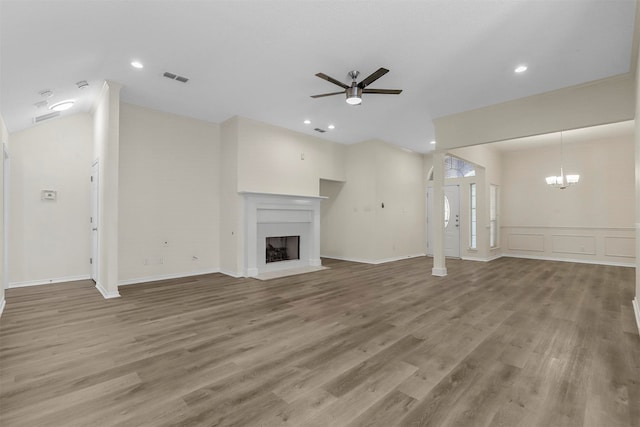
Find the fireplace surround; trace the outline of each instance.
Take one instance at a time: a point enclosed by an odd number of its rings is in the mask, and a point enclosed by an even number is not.
[[[316,267],[321,266],[320,253],[320,202],[325,197],[243,192],[245,210],[244,215],[245,232],[244,237],[244,277],[256,277],[263,273],[308,267]],[[287,237],[298,236],[298,259],[281,259],[276,262],[267,262],[267,237]]]

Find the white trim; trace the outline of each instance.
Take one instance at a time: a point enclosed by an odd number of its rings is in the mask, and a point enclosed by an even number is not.
[[[225,270],[219,270],[220,273],[233,278],[241,278],[245,277],[242,275],[242,273],[223,271]]]
[[[582,229],[591,230],[611,230],[628,231],[632,231],[636,229],[633,227],[611,227],[589,226],[552,226],[530,225],[504,225],[499,228],[520,228],[543,229],[554,229],[558,230],[563,229],[578,230]]]
[[[111,293],[106,291],[100,284],[96,283],[95,287],[102,295],[105,299],[109,299],[116,298],[120,297],[120,295],[117,291]]]
[[[640,303],[638,300],[638,296],[636,296],[632,302],[633,307],[634,309],[636,321],[639,333],[640,333]]]
[[[318,196],[284,195],[267,193],[240,192],[244,200],[244,238],[242,251],[244,256],[244,277],[256,277],[261,273],[292,268],[321,265],[320,256],[320,204],[326,197]],[[291,262],[266,264],[264,253],[265,237],[278,230],[276,236],[284,230],[297,230],[290,235],[301,235],[299,259]]]
[[[150,282],[182,278],[197,276],[202,275],[215,273],[219,273],[221,271],[218,269],[207,269],[209,270],[196,271],[181,273],[165,275],[150,276],[124,280],[120,280],[118,283],[118,286],[125,286],[138,284]]]
[[[6,304],[6,301],[4,297],[0,300],[0,318],[2,314]]]
[[[504,253],[500,256],[505,257],[516,258],[531,259],[549,261],[553,261],[568,262],[589,264],[602,265],[616,266],[625,267],[634,267],[636,266],[635,262],[617,262],[598,260],[573,259],[569,258],[556,258],[540,256],[527,255],[513,254]]]
[[[79,276],[68,276],[59,278],[49,279],[44,279],[28,281],[18,282],[9,283],[8,288],[15,288],[33,286],[45,285],[59,283],[75,281],[86,280],[90,280],[90,275],[81,275]]]
[[[495,255],[485,258],[463,257],[459,258],[465,261],[472,261],[485,262],[489,262],[493,261],[502,257],[504,255],[498,254],[499,255]]]
[[[239,191],[238,194],[245,196],[256,196],[260,197],[265,196],[272,196],[290,198],[298,199],[296,198],[309,199],[316,199],[321,200],[328,199],[328,196],[303,195],[288,194],[274,193],[265,193],[257,192],[243,191]]]
[[[447,268],[438,268],[434,267],[433,269],[432,267],[432,275],[435,276],[442,277],[447,276]]]
[[[321,255],[321,258],[333,259],[338,260],[352,262],[368,264],[375,265],[398,261],[411,258],[414,258],[427,256],[424,252],[419,254],[415,254],[396,257],[378,260],[371,260],[356,258],[352,258],[336,256],[331,256]]]

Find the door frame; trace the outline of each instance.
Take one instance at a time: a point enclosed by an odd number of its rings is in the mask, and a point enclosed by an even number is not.
[[[99,227],[100,222],[99,219],[99,161],[96,159],[92,165],[91,172],[91,192],[90,196],[91,206],[90,211],[91,213],[89,226],[90,228],[90,277],[94,282],[98,283],[99,271],[100,247],[99,249],[99,236],[100,232]]]

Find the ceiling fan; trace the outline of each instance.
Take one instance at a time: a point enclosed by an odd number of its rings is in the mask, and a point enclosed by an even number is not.
[[[390,71],[385,68],[379,68],[379,69],[367,77],[359,83],[357,83],[357,79],[360,73],[357,71],[353,71],[349,72],[349,77],[353,80],[350,86],[323,73],[317,73],[316,76],[328,81],[343,88],[343,91],[314,95],[310,97],[316,98],[341,94],[346,94],[346,102],[351,105],[359,105],[362,101],[362,94],[366,93],[375,94],[400,94],[403,90],[381,89],[368,89],[367,87],[372,83]]]

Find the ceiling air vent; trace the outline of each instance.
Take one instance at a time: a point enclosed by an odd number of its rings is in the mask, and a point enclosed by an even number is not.
[[[163,76],[170,79],[175,80],[180,82],[185,83],[189,81],[189,78],[172,73],[168,72],[164,72]]]
[[[33,123],[35,124],[44,121],[60,116],[60,112],[55,111],[50,113],[34,117],[33,119]]]
[[[326,131],[326,130],[319,128],[315,128],[314,130],[320,133],[325,133]]]

